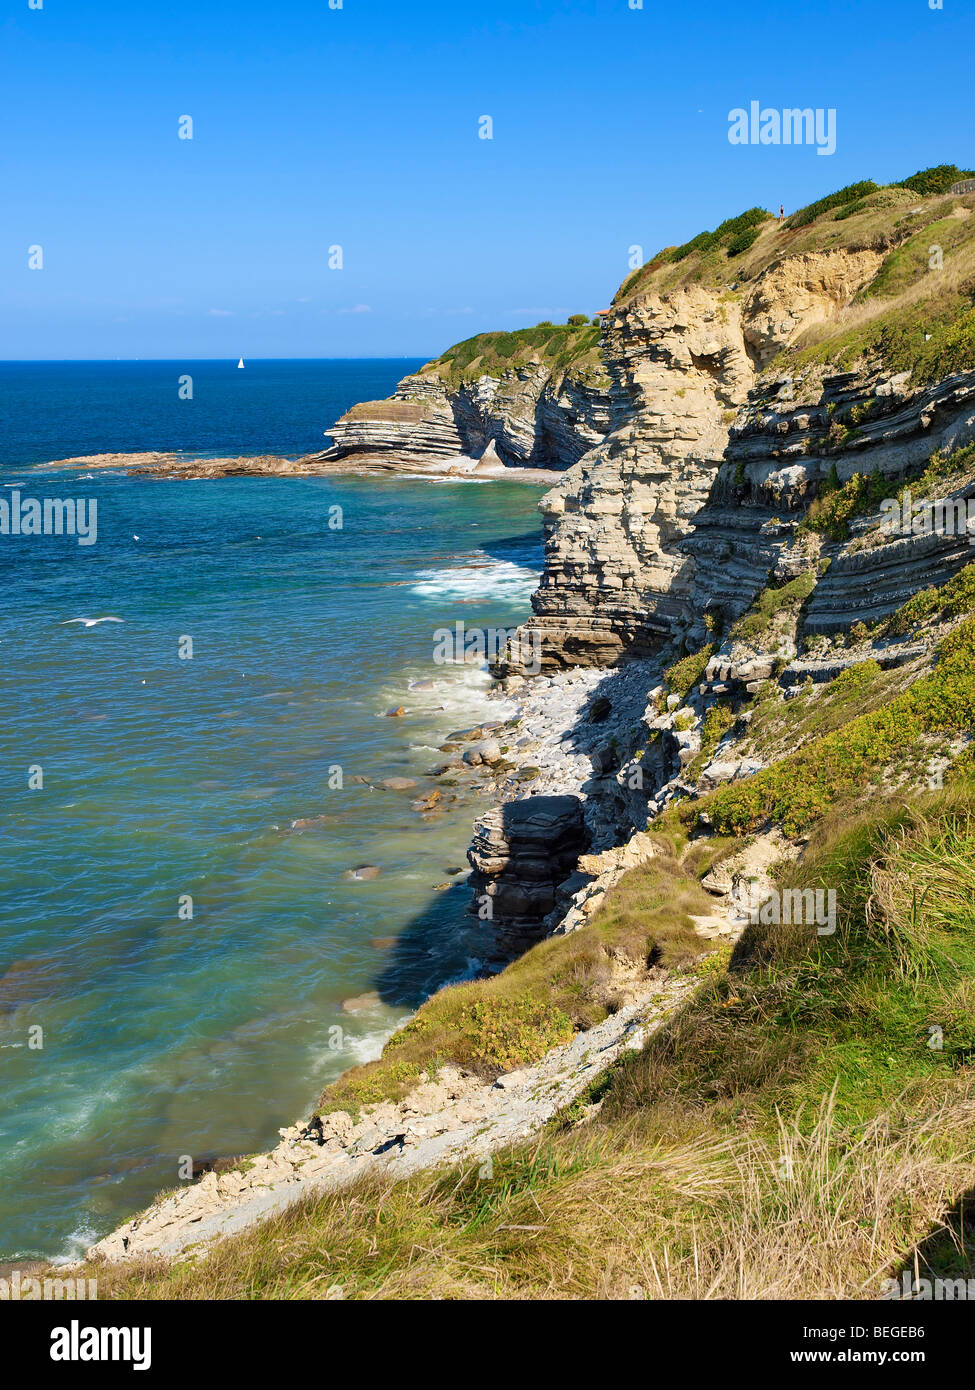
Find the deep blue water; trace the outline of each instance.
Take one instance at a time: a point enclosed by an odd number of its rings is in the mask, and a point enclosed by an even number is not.
[[[483,942],[463,887],[435,890],[464,861],[473,804],[424,821],[406,795],[364,787],[392,774],[423,781],[448,730],[495,714],[481,671],[431,663],[435,627],[513,624],[525,615],[540,558],[537,489],[522,484],[263,478],[181,482],[31,469],[56,456],[177,447],[239,453],[306,451],[354,399],[383,396],[414,363],[300,363],[194,365],[194,413],[180,414],[173,364],[0,364],[5,439],[0,492],[97,498],[98,543],[86,549],[67,537],[1,537],[0,740],[0,1259],[75,1252],[177,1179],[179,1157],[247,1153],[275,1142],[277,1128],[307,1112],[322,1086],[347,1066],[376,1054],[384,1036],[435,984],[476,971]],[[349,882],[345,871],[365,861],[383,870],[374,882]],[[378,997],[354,1014],[342,1002],[374,990]],[[68,619],[108,616],[124,620],[87,628]],[[435,691],[411,693],[409,682],[429,677]],[[292,829],[304,817],[325,817],[314,829]],[[40,767],[44,785],[30,789],[28,769]],[[180,640],[190,636],[193,659],[179,659]],[[193,920],[179,915],[189,894]],[[344,525],[328,527],[338,505]]]
[[[214,454],[305,454],[327,446],[322,434],[349,407],[359,401],[387,396],[399,379],[423,365],[419,359],[349,360],[271,360],[249,360],[242,371],[230,360],[103,362],[0,362],[0,463],[15,466],[96,453],[185,450]],[[180,399],[180,379],[192,377],[192,399]]]

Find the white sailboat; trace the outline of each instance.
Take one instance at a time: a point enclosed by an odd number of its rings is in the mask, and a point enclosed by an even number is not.
[[[239,369],[243,369],[245,366],[244,360],[241,356],[237,365]]]

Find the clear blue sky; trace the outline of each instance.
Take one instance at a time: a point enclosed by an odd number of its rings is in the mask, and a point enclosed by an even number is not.
[[[973,103],[975,27],[969,0],[946,0],[940,12],[923,0],[756,0],[743,4],[608,0],[345,0],[338,11],[322,0],[43,0],[42,10],[5,0],[0,30],[3,102],[0,357],[426,356],[486,328],[512,328],[603,308],[627,272],[627,247],[640,243],[648,256],[754,204],[791,208],[864,176],[887,182],[941,161],[975,168]],[[809,147],[735,147],[728,142],[728,112],[755,99],[769,107],[835,107],[838,151],[825,158]],[[43,246],[44,269],[27,270],[27,247]],[[331,244],[343,246],[344,269],[327,269]],[[476,138],[481,115],[493,117],[494,140]],[[176,138],[182,115],[194,118],[193,141]]]

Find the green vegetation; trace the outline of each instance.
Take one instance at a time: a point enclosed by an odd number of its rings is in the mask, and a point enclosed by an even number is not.
[[[949,193],[952,184],[975,177],[975,171],[966,171],[958,169],[955,165],[942,164],[917,173],[896,186],[910,190],[922,196],[928,196]]]
[[[791,229],[801,228],[811,223],[828,211],[838,208],[842,211],[837,216],[850,216],[853,212],[862,210],[869,195],[880,191],[883,186],[866,179],[848,186],[799,210],[787,219],[786,226]],[[948,193],[953,183],[975,176],[969,172],[962,171],[953,165],[941,165],[917,173],[891,187],[908,190],[924,197]]]
[[[767,683],[764,698],[760,695],[752,705],[746,740],[740,746],[743,753],[761,756],[768,764],[791,754],[812,741],[841,728],[855,718],[877,708],[886,702],[903,687],[907,677],[898,669],[884,671],[874,659],[867,659],[849,667],[833,680],[816,685],[810,681],[794,698],[783,701],[773,683]]]
[[[913,802],[878,803],[855,819],[837,811],[817,829],[803,863],[782,876],[782,887],[834,889],[837,903],[836,931],[750,925],[730,958],[719,952],[697,974],[699,990],[638,1052],[628,1054],[542,1138],[494,1156],[490,1171],[479,1160],[395,1182],[378,1175],[350,1189],[310,1198],[251,1230],[225,1240],[199,1262],[96,1266],[100,1298],[462,1299],[643,1298],[873,1298],[916,1257],[922,1274],[931,1235],[955,1200],[970,1189],[975,1126],[975,1080],[970,1063],[975,1034],[975,823],[972,785]],[[960,1239],[937,1245],[938,1272],[948,1277],[972,1274],[972,1254]],[[638,902],[653,863],[622,880]]]
[[[829,210],[853,203],[879,190],[881,186],[869,180],[852,184],[797,211],[786,220],[786,228],[797,229],[808,225]]]
[[[544,939],[494,978],[443,988],[423,1004],[409,1024],[391,1036],[379,1060],[346,1072],[321,1096],[320,1113],[338,1109],[357,1111],[365,1104],[398,1098],[447,1061],[487,1077],[539,1060],[551,1047],[568,1040],[577,1029],[591,1027],[617,1006],[619,970],[645,967],[650,960],[673,967],[689,963],[702,949],[688,914],[708,911],[708,897],[682,869],[664,844],[638,897],[622,884],[611,893],[590,924],[567,936]]]
[[[954,619],[975,610],[975,564],[969,564],[962,569],[945,584],[939,587],[930,587],[918,592],[880,626],[882,632],[892,635],[903,635],[924,623],[936,618],[943,621]]]
[[[682,697],[686,697],[694,687],[701,682],[709,660],[715,649],[713,644],[707,644],[696,652],[682,658],[665,670],[664,681],[669,691]]]
[[[193,1261],[96,1267],[101,1298],[541,1299],[627,1297],[807,1298],[877,1296],[884,1278],[925,1259],[936,1231],[938,1274],[975,1277],[971,1243],[944,1236],[945,1211],[971,1190],[975,1126],[975,748],[975,684],[975,563],[940,587],[918,592],[873,634],[895,637],[947,622],[935,655],[889,671],[870,658],[784,702],[770,682],[744,712],[719,701],[704,717],[701,753],[681,774],[690,780],[733,727],[736,758],[752,748],[767,764],[758,774],[672,806],[651,824],[655,857],[624,876],[582,930],[542,941],[497,976],[441,990],[387,1044],[380,1061],[349,1071],[323,1093],[320,1110],[350,1109],[403,1095],[449,1061],[488,1079],[531,1062],[618,1009],[658,966],[683,974],[694,990],[637,1052],[628,1051],[537,1139],[495,1156],[395,1181],[377,1174],[350,1188],[309,1199]],[[865,354],[920,381],[975,362],[975,241],[945,191],[964,172],[941,165],[888,188],[854,183],[771,229],[758,209],[661,254],[629,278],[618,296],[708,277],[749,279],[775,255],[844,245],[886,253],[880,272],[824,343],[807,342],[794,360],[851,364]],[[836,893],[835,931],[753,921],[735,947],[706,954],[694,919],[716,913],[701,877],[767,827],[807,842],[774,872],[779,889]],[[576,314],[566,324],[474,337],[428,367],[452,383],[538,359],[564,370],[598,371],[597,330]],[[840,483],[835,465],[803,528],[840,541],[891,485],[875,474]],[[798,623],[816,580],[812,573],[761,593],[731,635],[762,650]],[[975,466],[975,448],[933,457],[909,486],[917,498]],[[702,681],[713,642],[668,667],[665,686],[683,699]],[[925,242],[951,250],[951,269],[928,279]],[[950,764],[945,792],[923,791],[933,756]],[[853,410],[834,420],[833,444],[845,441],[864,418]],[[869,636],[862,622],[846,634],[852,643]],[[912,219],[915,198],[936,200]]]
[[[602,371],[598,350],[600,331],[585,315],[572,315],[566,324],[557,326],[549,322],[511,332],[490,332],[479,334],[447,349],[440,357],[423,369],[427,373],[436,372],[449,387],[456,388],[462,381],[473,380],[485,373],[496,375],[535,360],[558,372],[573,367]]]
[[[724,736],[734,725],[736,721],[736,717],[729,704],[719,703],[713,706],[707,711],[703,723],[701,741],[701,754],[710,755],[721,741]]]
[[[752,244],[756,238],[761,224],[769,220],[771,215],[766,209],[754,207],[739,215],[723,222],[712,232],[702,232],[683,245],[669,252],[668,259],[674,263],[683,260],[693,252],[707,252],[724,246],[731,255],[738,254]],[[736,248],[733,252],[732,243]]]
[[[748,613],[736,622],[731,630],[731,636],[755,646],[760,646],[766,641],[781,614],[795,620],[815,588],[816,576],[812,573],[806,573],[778,588],[767,588],[760,593]]]
[[[801,835],[837,801],[850,801],[880,784],[883,774],[900,762],[908,767],[915,763],[928,735],[963,733],[975,725],[975,619],[969,618],[941,642],[937,667],[886,704],[761,771],[746,781],[721,788],[703,801],[681,813],[694,819],[703,809],[721,834],[749,832],[768,822],[780,824],[787,835]],[[845,679],[856,679],[847,671]]]
[[[865,359],[892,372],[907,371],[918,385],[975,365],[975,226],[969,216],[970,204],[949,194],[951,184],[967,175],[951,164],[919,172],[897,183],[882,186],[868,180],[854,183],[793,213],[784,224],[774,223],[756,208],[674,248],[667,248],[627,278],[614,298],[616,305],[646,290],[662,294],[698,282],[718,291],[735,275],[729,296],[748,295],[745,286],[780,257],[844,250],[883,254],[879,273],[866,284],[840,321],[829,314],[807,328],[801,339],[783,351],[779,363],[785,371],[818,365],[850,370]],[[850,436],[836,428],[832,444],[841,444]],[[940,260],[932,263],[932,247],[940,247]]]
[[[810,505],[799,529],[820,533],[838,542],[849,537],[849,522],[853,517],[869,513],[876,508],[883,499],[891,495],[891,483],[877,470],[869,476],[857,472],[844,484],[839,483],[834,464],[830,475]]]
[[[919,286],[931,272],[931,245],[939,246],[944,256],[948,256],[967,241],[971,234],[964,221],[949,215],[928,223],[888,253],[878,274],[856,299],[859,304],[877,299],[892,298]]]

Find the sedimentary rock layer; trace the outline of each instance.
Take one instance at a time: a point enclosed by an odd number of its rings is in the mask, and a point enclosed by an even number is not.
[[[482,460],[487,464],[554,469],[569,467],[604,437],[610,425],[610,402],[605,387],[594,374],[555,373],[540,362],[449,386],[435,373],[426,372],[405,377],[389,400],[359,404],[339,419],[331,429],[332,447],[310,458],[326,465],[376,467],[397,471],[440,465],[446,460]]]

